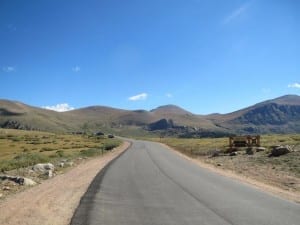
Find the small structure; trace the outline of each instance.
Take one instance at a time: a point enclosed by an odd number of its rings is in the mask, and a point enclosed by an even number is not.
[[[229,144],[230,148],[237,147],[260,147],[260,135],[253,136],[249,135],[245,136],[233,136],[229,137]]]

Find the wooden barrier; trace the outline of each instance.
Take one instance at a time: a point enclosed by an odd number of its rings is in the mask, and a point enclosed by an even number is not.
[[[245,136],[233,136],[229,137],[229,144],[230,148],[237,147],[260,147],[260,136],[258,135],[254,136],[249,135]]]

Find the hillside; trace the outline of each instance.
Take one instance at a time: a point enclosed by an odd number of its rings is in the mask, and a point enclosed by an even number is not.
[[[40,130],[60,132],[95,131],[113,132],[117,134],[128,135],[134,135],[150,133],[158,134],[162,132],[167,135],[190,137],[217,136],[222,136],[236,133],[240,134],[257,133],[291,133],[300,132],[300,97],[296,95],[287,95],[275,99],[262,102],[238,111],[226,114],[213,114],[204,116],[196,115],[177,106],[173,105],[165,105],[149,111],[143,110],[127,110],[101,106],[93,106],[74,110],[66,112],[57,112],[27,105],[20,102],[5,100],[0,100],[0,127],[7,128],[34,130]]]
[[[219,126],[233,130],[240,133],[287,133],[300,132],[300,96],[294,95],[287,95],[278,98],[262,102],[241,110],[232,113],[221,115],[223,114],[215,114],[206,117],[209,119]]]
[[[68,130],[74,129],[73,123],[69,123],[70,119],[62,114],[54,111],[48,110],[27,105],[21,102],[4,100],[0,100],[0,127],[7,128],[19,129],[28,130],[40,130],[49,131],[64,132]]]

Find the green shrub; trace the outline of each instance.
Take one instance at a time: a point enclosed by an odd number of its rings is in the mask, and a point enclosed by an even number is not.
[[[40,154],[34,153],[24,153],[17,155],[17,156],[10,160],[4,160],[0,161],[0,171],[4,172],[5,171],[14,170],[12,169],[22,168],[34,165],[38,163],[44,163],[49,161],[49,158],[46,156]]]
[[[57,156],[60,157],[64,157],[65,156],[65,152],[63,150],[60,150],[56,151]]]
[[[80,151],[80,155],[83,156],[88,157],[92,157],[98,155],[103,154],[103,151],[100,149],[96,148],[96,150],[94,147],[93,149],[89,149]]]
[[[119,145],[120,144],[114,143],[106,143],[103,145],[103,149],[107,151],[111,150]]]
[[[102,148],[107,151],[112,150],[112,149],[117,147],[119,146],[121,142],[119,140],[113,139],[108,139],[108,141],[107,139],[105,143],[104,141]]]

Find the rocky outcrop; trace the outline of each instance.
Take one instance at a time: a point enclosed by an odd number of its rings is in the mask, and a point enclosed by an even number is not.
[[[32,168],[32,170],[36,172],[40,172],[44,173],[48,171],[54,171],[55,168],[53,164],[51,163],[41,163],[34,165]]]
[[[150,123],[147,128],[149,128],[147,129],[151,131],[160,130],[165,130],[171,128],[173,128],[174,124],[172,120],[170,118],[169,120],[165,119],[160,119],[162,120],[159,120],[153,123]]]
[[[32,168],[33,171],[45,176],[48,178],[50,178],[54,176],[54,172],[55,168],[53,164],[51,163],[41,163],[34,165]]]
[[[36,185],[36,182],[28,178],[13,176],[4,175],[0,175],[0,179],[3,180],[7,180],[12,181],[20,185],[31,186]]]
[[[273,157],[271,156],[275,157],[279,157],[279,156],[287,154],[291,152],[292,150],[290,146],[281,146],[273,148],[270,155],[268,156]]]
[[[254,108],[238,118],[234,121],[243,124],[252,124],[257,126],[260,125],[282,125],[292,121],[299,121],[300,119],[300,106],[298,105],[281,105],[274,103],[269,103],[271,104],[267,104]]]
[[[33,128],[32,127],[15,120],[8,120],[3,123],[1,124],[0,125],[1,128],[14,129],[29,130],[33,130]]]

